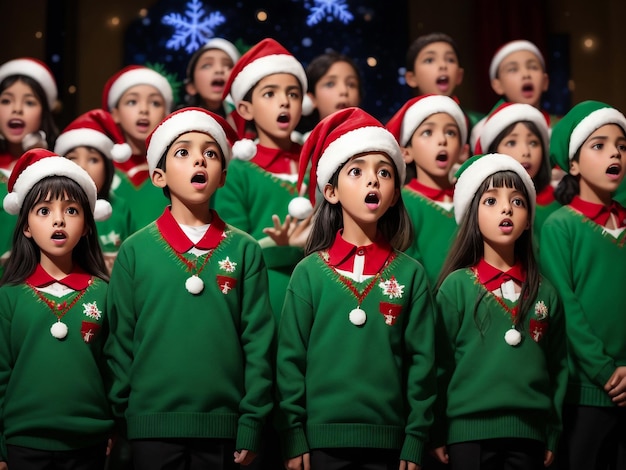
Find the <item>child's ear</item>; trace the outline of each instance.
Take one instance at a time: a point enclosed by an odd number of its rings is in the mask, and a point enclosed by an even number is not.
[[[579,162],[573,160],[571,161],[570,162],[570,169],[569,174],[575,177],[580,175],[580,173]]]
[[[188,95],[194,96],[197,94],[197,90],[194,84],[190,82],[185,85],[185,89]]]
[[[339,198],[337,194],[334,186],[330,184],[326,184],[324,188],[323,194],[325,199],[330,203],[332,204],[336,204],[339,202]]]
[[[237,112],[247,121],[252,121],[253,119],[253,112],[252,103],[248,101],[240,101],[237,105]]]
[[[501,82],[499,78],[496,78],[492,79],[491,84],[493,90],[496,94],[500,96],[504,96],[505,94],[504,89]]]
[[[412,71],[408,71],[408,69],[405,73],[405,80],[408,86],[412,88],[418,88],[418,87],[417,79],[414,72]]]
[[[117,124],[121,123],[120,122],[119,116],[119,112],[117,107],[115,107],[111,109],[110,113],[112,117],[114,122]]]
[[[402,155],[404,161],[407,165],[413,162],[414,160],[413,156],[411,155],[410,148],[408,147],[401,147],[401,151]]]
[[[390,206],[391,207],[395,206],[401,194],[401,192],[399,188],[396,188],[394,192],[394,196],[392,202]]]
[[[470,154],[470,145],[466,142],[461,148],[460,152],[459,153],[458,163],[463,163],[469,158]]]
[[[160,188],[165,188],[167,185],[166,176],[165,172],[161,169],[160,168],[156,168],[153,172],[151,176],[152,184]]]
[[[549,77],[547,73],[544,73],[543,76],[543,81],[542,92],[546,92],[548,90],[549,86]]]
[[[227,170],[225,169],[223,169],[220,178],[219,188],[223,187],[225,183],[227,174]]]
[[[26,238],[32,238],[32,234],[28,225],[26,225],[23,230],[23,233]]]
[[[460,67],[458,69],[457,75],[458,73],[457,78],[455,86],[457,86],[461,85],[464,77],[464,69]]]

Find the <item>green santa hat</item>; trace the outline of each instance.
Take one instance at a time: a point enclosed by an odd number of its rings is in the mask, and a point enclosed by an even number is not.
[[[552,163],[559,166],[563,170],[569,173],[570,163],[574,156],[588,137],[599,128],[608,124],[615,124],[619,126],[626,132],[626,117],[620,112],[608,104],[596,101],[584,101],[575,106],[553,127],[550,142],[550,158]]]

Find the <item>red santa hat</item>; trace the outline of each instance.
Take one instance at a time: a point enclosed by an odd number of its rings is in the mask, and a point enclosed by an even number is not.
[[[125,141],[119,128],[108,111],[100,109],[93,109],[81,115],[69,124],[58,137],[55,143],[54,152],[60,155],[65,155],[73,149],[80,146],[92,147],[96,149],[106,157],[117,162],[123,162],[128,160],[132,154],[132,149]]]
[[[46,96],[48,104],[50,109],[54,109],[57,99],[58,93],[55,79],[51,71],[45,63],[35,58],[26,57],[8,61],[0,67],[0,82],[9,76],[20,75],[29,77],[38,82],[42,88]]]
[[[525,40],[515,40],[505,44],[498,49],[495,53],[490,64],[489,72],[490,80],[492,80],[496,78],[499,66],[504,59],[509,55],[515,52],[522,51],[528,51],[536,55],[545,71],[545,61],[543,56],[536,45],[529,41]]]
[[[267,38],[258,43],[241,56],[232,70],[223,94],[224,100],[230,94],[236,106],[241,102],[246,94],[263,78],[270,75],[280,73],[286,73],[294,75],[300,83],[304,97],[302,113],[307,116],[312,110],[312,104],[307,97],[307,80],[306,73],[301,63],[275,39]]]
[[[402,147],[406,147],[410,141],[415,131],[429,116],[439,113],[445,113],[451,116],[455,121],[459,129],[461,140],[461,144],[465,144],[467,140],[468,127],[465,115],[456,101],[448,96],[430,94],[416,97],[406,102],[387,123],[386,128],[391,132]]]
[[[406,165],[402,156],[401,150],[395,138],[379,121],[360,108],[356,107],[351,107],[336,112],[326,117],[316,125],[302,148],[299,167],[298,188],[302,188],[308,170],[310,175],[308,183],[309,202],[310,208],[315,204],[316,190],[322,191],[333,175],[343,164],[355,155],[368,152],[381,152],[389,156],[396,167],[399,181],[404,182],[406,173]],[[289,211],[292,216],[296,217],[304,212],[304,198],[297,198],[289,204]]]
[[[487,151],[489,147],[504,129],[513,124],[522,121],[528,121],[534,123],[539,130],[546,156],[549,149],[549,142],[550,136],[549,123],[544,114],[532,105],[519,103],[504,102],[490,113],[480,130],[475,146],[474,154],[481,154]]]
[[[159,162],[169,147],[180,135],[190,132],[201,132],[209,135],[214,138],[223,153],[226,165],[230,161],[232,144],[236,141],[237,137],[236,133],[229,123],[222,117],[205,109],[197,107],[186,107],[172,113],[163,120],[152,132],[146,140],[148,165],[151,176]]]
[[[13,215],[19,214],[25,198],[34,185],[46,177],[55,176],[62,176],[72,179],[83,189],[88,199],[95,220],[106,220],[111,214],[111,205],[105,200],[98,200],[96,186],[93,180],[85,170],[75,163],[46,149],[37,148],[25,152],[17,161],[8,180],[8,194],[4,197],[3,206],[6,212]]]
[[[118,102],[121,97],[129,88],[139,85],[150,85],[156,88],[160,92],[164,99],[166,104],[166,112],[169,113],[172,107],[173,101],[173,91],[166,77],[155,71],[147,67],[138,65],[130,65],[120,70],[105,83],[102,99],[102,109],[109,111],[116,107]]]

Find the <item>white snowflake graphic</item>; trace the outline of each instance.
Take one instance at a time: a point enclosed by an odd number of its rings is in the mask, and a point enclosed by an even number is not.
[[[545,319],[548,315],[548,309],[544,302],[540,300],[536,303],[535,308],[535,313],[538,319],[541,320]]]
[[[87,303],[83,304],[84,312],[83,312],[87,317],[92,318],[98,320],[101,318],[102,313],[97,306],[96,302],[90,302],[92,303]]]
[[[401,298],[404,290],[405,285],[400,285],[393,276],[390,280],[384,280],[379,283],[379,287],[383,290],[384,295],[388,295],[390,299],[397,298]]]
[[[191,54],[215,35],[214,29],[227,20],[222,13],[218,11],[211,12],[206,18],[202,2],[199,0],[190,0],[186,5],[185,17],[178,13],[173,13],[163,16],[162,23],[166,25],[172,26],[176,29],[171,39],[167,41],[166,48],[177,50],[184,46],[185,50]]]
[[[309,27],[316,25],[325,19],[330,22],[336,19],[340,21],[344,24],[347,24],[353,20],[353,16],[348,9],[348,5],[346,5],[346,0],[314,0],[312,7],[309,2],[305,2],[305,7],[309,9],[310,13],[306,21]]]
[[[108,233],[109,234],[104,234],[100,235],[100,239],[103,245],[108,245],[110,244],[114,246],[119,246],[121,243],[121,239],[119,233],[118,233],[113,230]]]
[[[223,260],[219,261],[218,260],[219,268],[227,272],[234,272],[237,265],[237,263],[230,260],[228,256]]]

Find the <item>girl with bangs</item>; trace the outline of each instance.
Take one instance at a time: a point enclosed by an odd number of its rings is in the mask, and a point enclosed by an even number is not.
[[[567,362],[562,308],[555,289],[540,274],[533,250],[533,220],[536,207],[535,190],[531,177],[522,165],[509,155],[489,154],[472,157],[459,169],[454,198],[455,217],[459,227],[458,234],[442,270],[436,295],[438,305],[435,340],[437,364],[438,392],[431,438],[436,457],[443,463],[449,463],[452,470],[517,469],[539,469],[550,464],[561,432],[561,408],[567,383]]]
[[[94,221],[110,214],[110,206],[104,201],[97,201],[96,187],[87,172],[70,160],[43,149],[32,149],[18,159],[8,183],[8,194],[3,200],[5,211],[18,217],[13,239],[13,248],[0,284],[0,438],[7,445],[0,448],[0,469],[15,468],[30,470],[44,468],[104,469],[108,438],[113,426],[102,374],[102,345],[108,329],[105,313],[108,275],[98,240]]]

